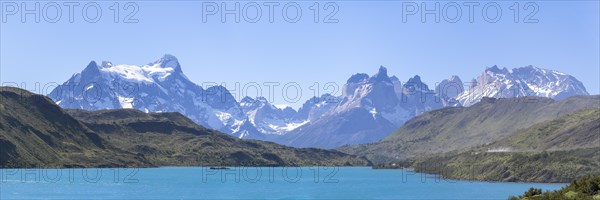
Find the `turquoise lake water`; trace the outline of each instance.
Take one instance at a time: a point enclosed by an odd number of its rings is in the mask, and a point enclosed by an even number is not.
[[[122,169],[0,169],[0,199],[202,199],[373,199],[506,199],[511,195],[520,195],[530,187],[542,188],[544,191],[558,189],[566,184],[507,183],[464,181],[442,179],[437,176],[405,170],[373,170],[367,167],[263,167],[257,168],[233,167],[227,170],[214,170],[204,167],[166,167],[162,168]]]

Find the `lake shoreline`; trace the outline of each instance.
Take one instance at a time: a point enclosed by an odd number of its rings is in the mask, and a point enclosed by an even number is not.
[[[235,170],[247,168],[316,168],[322,167],[325,168],[329,168],[333,167],[338,168],[368,168],[375,171],[394,171],[398,170],[403,171],[426,175],[430,178],[452,182],[460,181],[465,182],[475,182],[498,183],[504,183],[527,184],[533,183],[546,184],[568,184],[568,182],[538,182],[508,181],[484,180],[470,179],[448,178],[436,173],[419,172],[413,168],[374,168],[371,166],[330,166],[324,165],[302,166],[186,166],[168,165],[163,166],[149,167],[70,167],[62,167],[64,168],[56,167],[12,168],[0,168],[0,171],[5,170],[21,170],[25,169],[30,170],[34,169],[41,170],[63,170],[67,169],[71,170],[84,169],[154,169],[177,168],[185,169],[196,168],[206,168],[212,170],[222,170],[226,171],[231,170]],[[227,169],[210,169],[216,167],[223,167]]]
[[[59,199],[69,198],[82,199],[92,196],[98,199],[111,199],[128,197],[160,199],[195,199],[199,198],[212,199],[382,199],[473,199],[489,198],[494,199],[502,199],[521,194],[530,187],[541,188],[545,190],[558,190],[565,184],[515,183],[470,181],[438,180],[430,174],[416,173],[403,170],[374,170],[368,167],[269,167],[265,168],[241,167],[225,170],[212,170],[196,167],[167,166],[156,168],[146,168],[137,170],[127,169],[116,170],[92,168],[39,171],[22,169],[16,170],[0,170],[2,174],[2,191],[0,199],[36,199],[41,197]],[[428,192],[432,188],[436,188],[436,192]]]

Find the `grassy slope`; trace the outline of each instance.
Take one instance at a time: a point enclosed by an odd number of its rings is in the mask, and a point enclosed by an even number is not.
[[[215,131],[201,127],[179,113],[153,113],[147,114],[137,110],[121,110],[88,111],[78,110],[68,110],[69,113],[82,121],[104,139],[115,146],[130,152],[143,155],[149,161],[158,165],[241,165],[245,166],[288,165],[369,165],[367,160],[359,158],[336,151],[310,148],[298,149],[287,147],[270,142],[251,140],[243,140]]]
[[[361,145],[344,146],[338,149],[351,154],[365,156],[376,163],[385,163],[393,160],[404,159],[417,156],[461,150],[467,150],[471,147],[488,144],[505,137],[519,130],[524,129],[534,124],[566,115],[585,108],[600,107],[600,96],[595,96],[577,96],[556,102],[550,99],[537,97],[527,97],[516,99],[498,99],[484,98],[481,102],[469,107],[450,107],[427,112],[408,121],[404,125],[381,142]]]
[[[147,164],[134,159],[135,155],[129,153],[116,151],[101,140],[99,136],[84,125],[67,114],[46,97],[34,94],[18,89],[6,87],[0,87],[0,166],[7,167],[53,167],[86,165],[84,166],[120,165],[129,165],[134,166]],[[109,155],[105,152],[114,152]]]
[[[15,88],[0,87],[0,167],[148,167],[166,165],[337,165],[370,165],[368,160],[331,150],[309,149],[296,149],[267,142],[241,140],[219,132],[203,128],[178,113],[148,114],[134,110],[115,110],[91,112],[78,110],[63,110],[46,97]]]
[[[473,148],[469,151],[461,153],[457,151],[444,154],[432,155],[404,161],[403,166],[413,167],[417,171],[431,173],[436,173],[448,178],[484,180],[503,181],[548,182],[565,182],[591,174],[600,174],[600,124],[600,108],[585,109],[558,118],[533,125],[527,129],[523,129],[505,138],[491,144]],[[495,149],[499,147],[509,147],[515,152],[488,152],[489,149]]]
[[[510,136],[495,142],[487,147],[490,148],[507,147],[516,151],[533,151],[556,150],[561,150],[596,147],[600,147],[600,108],[585,109],[568,115],[544,122],[536,124],[528,128],[518,131]]]
[[[559,151],[537,152],[498,152],[494,153],[486,152],[464,152],[457,155],[442,155],[422,157],[409,162],[408,166],[413,167],[415,171],[429,173],[439,174],[446,178],[475,180],[498,181],[539,182],[568,182],[573,179],[582,177],[586,175],[600,174],[600,147],[593,148]]]

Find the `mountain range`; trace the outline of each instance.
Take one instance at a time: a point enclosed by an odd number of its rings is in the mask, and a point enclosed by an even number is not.
[[[574,77],[570,75],[561,72],[529,66],[508,70],[506,67],[501,69],[496,66],[487,69],[477,77],[477,79],[470,84],[470,88],[466,88],[466,92],[460,94],[455,98],[464,106],[469,106],[477,102],[483,97],[506,98],[511,98],[527,96],[535,96],[552,98],[558,100],[564,99],[571,96],[580,95],[588,95],[584,85]]]
[[[343,86],[341,95],[327,94],[309,99],[297,110],[290,108],[278,108],[262,97],[245,97],[238,102],[225,87],[215,86],[204,88],[192,82],[185,76],[177,59],[170,55],[166,55],[158,60],[143,66],[129,65],[115,65],[109,62],[103,62],[99,65],[92,61],[82,72],[74,74],[70,79],[53,90],[48,96],[63,108],[93,110],[131,108],[147,112],[179,112],[200,125],[227,133],[239,138],[267,140],[290,146],[301,147],[335,148],[347,144],[359,144],[375,142],[383,139],[410,119],[425,112],[445,107],[470,106],[475,104],[485,97],[504,98],[514,98],[526,96],[537,96],[553,98],[558,100],[577,95],[588,95],[583,84],[572,76],[559,72],[530,66],[509,70],[495,66],[488,68],[476,79],[470,83],[464,83],[457,75],[443,80],[433,88],[422,82],[420,76],[416,75],[405,82],[400,81],[396,76],[389,76],[386,68],[381,66],[373,76],[362,73],[352,75]]]

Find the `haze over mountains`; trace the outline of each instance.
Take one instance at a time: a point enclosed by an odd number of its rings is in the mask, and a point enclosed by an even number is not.
[[[177,112],[181,113],[200,125],[227,133],[240,138],[250,138],[273,141],[296,147],[310,147],[333,148],[348,144],[358,144],[374,142],[381,140],[412,118],[428,111],[448,106],[471,106],[485,97],[508,98],[527,96],[537,96],[561,99],[576,95],[588,95],[583,84],[572,76],[560,72],[528,66],[511,70],[494,66],[486,69],[473,83],[465,83],[457,76],[452,76],[433,87],[429,86],[421,81],[421,77],[417,75],[404,82],[393,76],[389,76],[385,67],[381,67],[373,76],[361,73],[352,75],[344,85],[340,96],[325,94],[320,97],[314,97],[304,103],[300,109],[278,108],[262,97],[245,97],[238,103],[225,87],[217,86],[203,88],[188,79],[174,56],[166,55],[160,59],[144,66],[124,65],[115,65],[109,62],[98,63],[92,62],[80,73],[75,74],[63,84],[48,94],[60,107],[93,110],[124,108],[131,108],[147,112]]]

